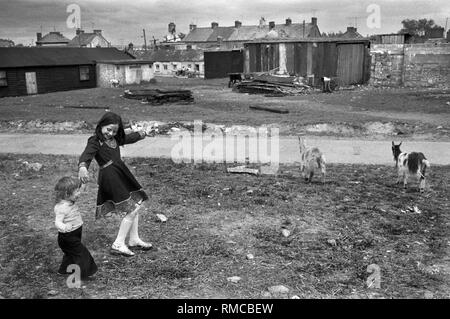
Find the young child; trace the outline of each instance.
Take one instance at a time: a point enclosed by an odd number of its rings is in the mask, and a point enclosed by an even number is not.
[[[83,183],[87,182],[89,178],[88,169],[92,159],[96,160],[99,166],[97,203],[96,212],[96,218],[100,218],[110,213],[122,213],[124,217],[121,222],[117,237],[111,248],[112,254],[118,254],[129,257],[135,255],[124,242],[129,233],[129,247],[144,250],[148,250],[152,248],[152,244],[144,242],[138,235],[138,225],[139,211],[142,206],[142,202],[149,200],[147,195],[122,160],[120,152],[120,146],[127,144],[134,143],[145,138],[147,134],[142,131],[125,134],[121,117],[113,112],[106,112],[97,125],[95,130],[95,134],[88,139],[87,145],[79,159],[79,177]]]
[[[81,184],[78,178],[72,177],[63,177],[57,183],[55,187],[55,205],[54,209],[55,215],[55,225],[58,230],[58,244],[64,254],[62,262],[58,271],[59,274],[68,274],[67,267],[72,264],[76,264],[80,267],[81,273],[81,279],[85,279],[97,272],[97,267],[92,256],[87,249],[81,242],[83,221],[77,205],[75,203],[81,192],[80,190]]]

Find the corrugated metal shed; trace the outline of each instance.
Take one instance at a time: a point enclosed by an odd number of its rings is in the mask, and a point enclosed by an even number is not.
[[[16,47],[10,48],[0,48],[0,68],[15,68],[26,67],[49,66],[78,65],[84,65],[95,64],[95,61],[100,60],[128,60],[133,58],[132,56],[115,48],[80,48],[58,47],[34,47],[30,48]]]

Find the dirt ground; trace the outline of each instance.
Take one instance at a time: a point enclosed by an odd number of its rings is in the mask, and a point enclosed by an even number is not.
[[[428,185],[424,194],[418,193],[414,182],[406,191],[394,184],[395,172],[388,166],[330,165],[326,183],[307,184],[300,178],[297,167],[283,166],[279,175],[255,176],[226,173],[225,165],[204,165],[178,164],[162,159],[126,159],[127,163],[150,196],[146,213],[141,217],[140,235],[154,244],[155,250],[129,258],[109,255],[109,248],[115,237],[120,220],[115,217],[99,220],[93,219],[97,186],[93,179],[79,203],[84,220],[83,240],[92,253],[99,267],[95,280],[84,282],[81,289],[67,288],[64,278],[55,274],[63,255],[57,245],[54,223],[52,189],[57,179],[64,175],[75,175],[77,158],[64,156],[2,154],[0,162],[0,298],[273,298],[438,298],[449,298],[450,285],[449,250],[449,193],[450,167],[434,167],[428,177]],[[373,264],[380,270],[380,288],[368,287],[368,267]],[[277,285],[286,286],[290,291],[280,294],[270,293],[268,288]],[[24,161],[44,164],[39,171],[27,170]],[[158,222],[155,213],[163,213],[168,219],[166,223]],[[240,276],[239,282],[227,281],[231,276]],[[281,233],[287,229],[291,234],[286,237]]]
[[[190,104],[175,104],[152,105],[122,97],[124,89],[137,88],[133,86],[125,88],[99,88],[52,93],[32,96],[0,98],[0,132],[41,132],[56,133],[91,132],[96,122],[107,109],[121,114],[125,121],[157,121],[165,123],[191,123],[195,120],[230,127],[234,125],[242,125],[256,127],[263,125],[279,127],[281,135],[294,135],[298,134],[376,139],[400,138],[430,140],[450,140],[450,90],[438,89],[383,89],[366,86],[343,88],[330,94],[315,91],[310,94],[297,96],[271,97],[238,93],[227,87],[227,79],[217,79],[213,80],[166,78],[159,77],[156,84],[149,84],[138,88],[186,89],[193,90],[194,102]],[[290,111],[287,115],[249,109],[250,106],[261,106],[282,107]]]

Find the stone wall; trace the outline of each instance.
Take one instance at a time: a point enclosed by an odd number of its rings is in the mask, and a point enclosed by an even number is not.
[[[393,87],[402,85],[403,81],[404,50],[404,44],[379,44],[377,45],[372,45],[370,54],[372,59],[371,68],[370,84],[376,86],[382,86]]]
[[[371,51],[371,56],[372,60],[371,67],[371,75],[370,84],[376,86],[386,86],[395,87],[399,86],[412,87],[446,87],[450,86],[450,43],[442,44],[377,44],[372,46]]]
[[[429,87],[450,86],[450,44],[439,44],[435,45],[419,44],[405,46],[405,56],[404,81],[403,85],[409,87]]]

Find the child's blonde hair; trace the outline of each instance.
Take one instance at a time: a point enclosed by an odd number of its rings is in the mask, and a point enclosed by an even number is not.
[[[60,178],[55,186],[54,191],[55,189],[55,203],[59,203],[60,201],[68,198],[73,194],[75,190],[81,187],[81,182],[78,178],[67,176]]]

